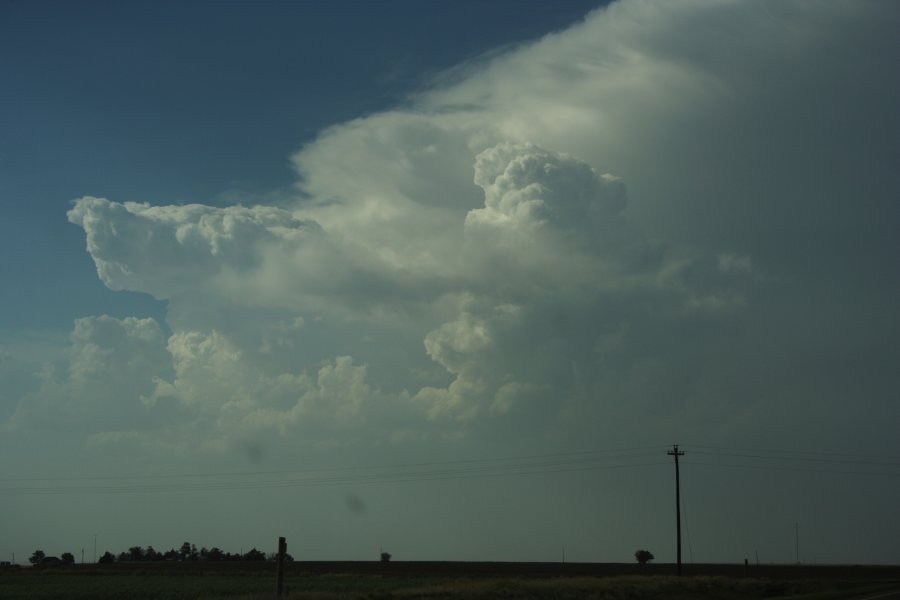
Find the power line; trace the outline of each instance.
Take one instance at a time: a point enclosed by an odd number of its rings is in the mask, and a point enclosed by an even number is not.
[[[134,486],[80,487],[0,488],[0,495],[50,495],[73,494],[116,494],[227,491],[329,486],[334,485],[357,485],[407,483],[491,477],[501,477],[544,474],[552,474],[611,469],[638,468],[664,465],[668,463],[650,463],[623,465],[600,465],[587,467],[546,470],[531,470],[479,473],[455,474],[444,473],[385,476],[374,478],[342,478],[284,481],[232,482],[221,482],[201,484],[181,484]]]
[[[136,475],[71,476],[57,477],[53,476],[37,477],[0,478],[0,482],[41,481],[67,481],[144,480],[190,478],[239,477],[249,476],[280,475],[348,471],[355,471],[450,466],[456,465],[502,463],[514,461],[528,461],[573,457],[565,462],[582,462],[607,459],[599,455],[610,455],[608,459],[623,459],[656,455],[661,446],[643,446],[626,448],[529,455],[510,456],[495,458],[465,459],[450,461],[440,461],[349,466],[321,467],[315,468],[233,472],[209,472],[174,474]],[[643,450],[647,452],[634,453]]]
[[[733,452],[748,453],[762,453],[783,456],[793,454],[834,457],[848,457],[854,459],[861,458],[872,459],[876,459],[884,461],[900,461],[900,456],[892,455],[867,454],[849,453],[843,453],[820,451],[776,449],[769,449],[737,447],[691,444],[692,452],[699,452],[692,449],[695,448],[717,450],[725,450]]]
[[[720,463],[701,462],[691,461],[690,464],[696,466],[747,469],[764,470],[797,472],[837,474],[858,475],[891,476],[900,476],[900,472],[880,471],[858,471],[827,469],[816,469],[797,467],[784,467],[772,465],[763,465]]]
[[[469,461],[461,461],[454,463],[438,463],[442,468],[421,469],[413,465],[394,465],[392,471],[382,472],[376,471],[387,467],[360,469],[354,474],[337,474],[330,476],[293,479],[262,479],[191,482],[172,481],[164,483],[123,483],[119,485],[61,485],[0,487],[0,495],[83,494],[159,493],[164,492],[212,491],[324,486],[331,485],[400,483],[488,477],[499,477],[647,467],[663,464],[658,462],[650,463],[620,462],[604,465],[603,460],[629,460],[653,455],[657,453],[635,453],[621,456],[532,461],[504,462],[476,465]],[[329,471],[336,474],[353,468],[342,467]],[[129,481],[127,476],[120,481]],[[176,479],[184,476],[172,476]],[[88,479],[75,481],[92,481]]]
[[[205,472],[169,475],[125,475],[0,478],[0,495],[121,494],[223,491],[343,485],[390,484],[493,477],[541,475],[612,469],[646,468],[669,463],[641,460],[659,453],[664,446],[644,446],[623,448],[442,461],[345,466],[284,470],[229,472]],[[900,471],[887,471],[900,463],[773,455],[736,452],[708,452],[691,450],[692,454],[725,458],[728,462],[689,462],[693,465],[705,467],[859,475],[877,475],[900,476]],[[813,469],[794,464],[785,465],[771,464],[771,461],[861,465],[882,468],[878,470]],[[740,463],[727,459],[746,459],[752,461],[765,461],[766,464]]]
[[[705,455],[750,458],[769,460],[787,460],[792,461],[815,462],[833,463],[842,464],[861,464],[879,466],[900,466],[900,462],[888,462],[853,460],[844,460],[827,458],[782,456],[754,454],[714,452],[706,452],[693,449],[691,453]]]

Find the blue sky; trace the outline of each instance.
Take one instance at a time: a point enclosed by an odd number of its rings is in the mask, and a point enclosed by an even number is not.
[[[164,550],[187,541],[234,551],[286,536],[307,541],[293,555],[321,559],[366,559],[383,547],[399,559],[555,560],[564,545],[571,561],[628,561],[639,546],[673,561],[670,447],[681,443],[693,561],[793,561],[794,524],[802,524],[804,562],[897,563],[897,359],[900,348],[897,181],[899,87],[894,71],[900,10],[880,2],[620,0],[607,6],[592,2],[294,2],[0,3],[0,518],[0,553],[75,552],[98,535],[102,552],[149,544]]]

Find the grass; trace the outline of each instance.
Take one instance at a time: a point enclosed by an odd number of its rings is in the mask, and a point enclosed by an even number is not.
[[[885,589],[886,585],[859,581],[760,579],[750,579],[719,576],[695,576],[682,578],[654,575],[650,576],[570,577],[529,578],[519,577],[451,577],[342,574],[297,574],[285,578],[286,596],[289,600],[332,600],[336,599],[375,600],[426,598],[432,600],[471,598],[489,600],[517,599],[562,600],[589,598],[600,600],[748,600],[786,598],[798,600],[836,600]],[[0,599],[101,600],[127,598],[138,600],[259,600],[274,598],[274,578],[271,573],[182,571],[124,572],[115,573],[96,571],[76,572],[22,569],[0,573]]]
[[[236,597],[256,594],[275,587],[269,578],[228,575],[202,576],[197,575],[121,574],[78,575],[59,573],[42,573],[33,575],[0,576],[0,598],[7,600],[21,599],[38,600],[109,600],[125,598],[133,598],[137,600],[191,600],[210,597]]]
[[[288,598],[292,600],[329,600],[339,598],[370,599],[381,598],[403,599],[426,598],[435,600],[469,598],[490,600],[513,599],[536,599],[571,600],[589,598],[600,600],[704,600],[751,600],[767,598],[791,598],[807,600],[825,600],[841,598],[863,591],[859,583],[841,585],[837,582],[742,580],[723,577],[693,577],[685,578],[650,576],[625,576],[621,577],[583,577],[536,579],[508,578],[480,578],[425,582],[402,587],[393,586],[382,590],[368,589],[352,591],[348,589],[304,589],[290,592]]]

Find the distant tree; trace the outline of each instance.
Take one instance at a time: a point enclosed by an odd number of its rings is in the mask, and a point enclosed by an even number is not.
[[[206,551],[206,559],[212,561],[219,561],[223,559],[224,555],[223,551],[217,547],[213,547]]]
[[[108,551],[107,551],[98,559],[98,563],[105,564],[114,563],[115,559],[114,555]]]
[[[380,557],[380,561],[385,563],[390,561],[392,556],[390,553],[386,552],[381,552]]]
[[[270,562],[276,562],[278,559],[278,553],[274,552],[266,554],[266,560]],[[288,553],[284,553],[284,562],[293,562],[294,558]]]
[[[165,560],[169,560],[173,561],[178,560],[181,556],[179,552],[174,549],[170,549],[163,554],[162,557]]]
[[[45,557],[45,553],[41,550],[36,550],[29,559],[29,562],[33,564],[39,564]]]
[[[128,556],[130,561],[143,561],[145,557],[145,552],[141,546],[134,546],[129,548],[128,552]]]
[[[635,552],[634,556],[637,561],[642,565],[646,564],[649,561],[655,559],[654,555],[650,552],[642,549]]]
[[[144,551],[143,556],[144,554],[144,560],[149,561],[157,561],[162,560],[162,554],[155,550],[152,546],[148,546]]]
[[[182,560],[197,560],[199,556],[199,553],[195,545],[191,544],[188,542],[184,542],[181,547],[179,551]]]
[[[243,555],[243,560],[250,561],[265,561],[267,557],[265,553],[259,550],[254,547]]]
[[[65,552],[60,557],[63,564],[68,565],[74,564],[75,560],[74,556],[70,553],[69,552]]]

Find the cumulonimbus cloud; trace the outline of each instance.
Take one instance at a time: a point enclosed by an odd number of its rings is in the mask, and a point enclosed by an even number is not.
[[[894,123],[895,78],[885,52],[873,52],[871,39],[884,39],[891,10],[871,2],[659,2],[626,0],[592,13],[580,25],[456,72],[455,79],[415,95],[409,106],[330,127],[292,156],[302,193],[291,207],[154,206],[86,197],[76,202],[68,218],[83,229],[100,277],[109,288],[145,292],[168,301],[168,342],[156,332],[141,355],[152,363],[153,383],[121,388],[127,403],[177,407],[219,440],[275,429],[288,439],[312,422],[323,437],[353,428],[391,437],[392,429],[442,426],[454,431],[478,420],[504,419],[539,406],[534,421],[644,413],[652,396],[676,406],[717,411],[724,396],[741,403],[762,384],[751,364],[776,353],[790,364],[789,348],[808,348],[818,317],[799,311],[810,274],[827,262],[835,279],[858,277],[847,265],[857,261],[875,273],[892,273],[884,257],[895,247],[883,224],[887,199],[897,186],[856,186],[851,180],[889,181],[888,166],[877,149],[888,143],[877,123]],[[62,386],[107,349],[138,348],[154,325],[117,321],[121,335],[90,351],[76,335],[71,374],[57,377]],[[796,328],[780,328],[777,352],[760,332],[787,314],[798,314]],[[847,219],[870,245],[841,244],[840,259],[832,249]],[[819,306],[829,315],[838,309],[830,284],[820,282]],[[866,286],[857,286],[848,301],[858,307],[877,306]],[[851,209],[846,193],[868,189]]]

